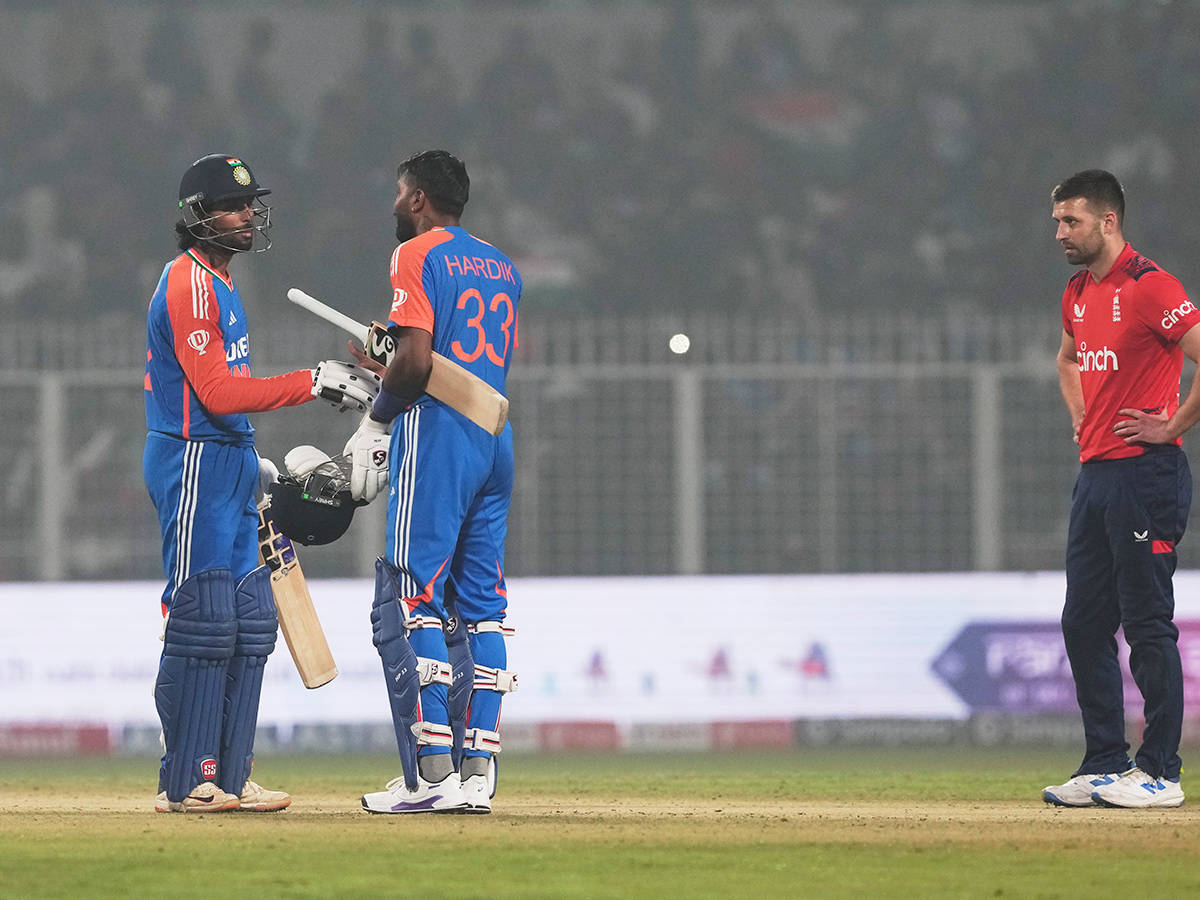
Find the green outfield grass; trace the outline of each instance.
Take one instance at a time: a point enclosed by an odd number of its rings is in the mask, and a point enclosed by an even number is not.
[[[684,755],[506,755],[495,812],[490,816],[373,817],[357,809],[357,797],[397,774],[392,758],[271,756],[258,760],[255,779],[294,794],[293,808],[277,814],[162,815],[152,812],[157,763],[146,759],[0,760],[0,898],[160,898],[471,898],[673,898],[1103,898],[1200,897],[1200,816],[1188,807],[1172,811],[1054,810],[1039,802],[1040,787],[1068,776],[1076,760],[1064,752],[913,749],[872,751],[824,749],[775,753]]]

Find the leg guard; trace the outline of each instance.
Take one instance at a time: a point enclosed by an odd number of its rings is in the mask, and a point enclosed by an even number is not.
[[[408,641],[405,626],[405,613],[400,603],[396,569],[382,557],[376,560],[375,596],[371,616],[373,639],[382,661],[405,786],[412,792],[418,788],[417,757],[417,740],[414,729],[419,723],[420,685],[417,656]]]
[[[228,793],[240,796],[250,774],[264,668],[267,658],[275,647],[278,625],[268,567],[260,566],[244,578],[235,591],[237,634],[234,653],[230,661],[226,680],[224,718],[222,731],[219,786]]]
[[[234,610],[233,574],[226,568],[204,570],[189,577],[174,593],[164,634],[164,645],[154,696],[162,724],[165,753],[161,763],[159,788],[171,802],[180,802],[200,783],[217,780],[226,673],[235,646],[237,626]]]
[[[506,670],[507,659],[505,639],[513,630],[493,620],[469,625],[469,638],[474,661],[473,688],[467,725],[464,735],[464,755],[468,757],[486,756],[500,752],[499,728],[502,695],[517,688],[517,675]]]
[[[452,667],[453,679],[448,695],[448,708],[453,741],[452,753],[455,770],[459,769],[462,761],[468,712],[474,685],[474,673],[475,665],[471,650],[466,625],[458,615],[456,604],[451,596],[452,592],[448,587],[444,600],[449,618],[444,631],[449,661]]]

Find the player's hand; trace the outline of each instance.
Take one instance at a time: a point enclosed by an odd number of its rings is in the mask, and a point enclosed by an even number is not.
[[[334,360],[327,360],[320,363],[314,371],[313,396],[323,399],[341,412],[351,408],[363,413],[369,410],[382,385],[381,376],[363,367]]]
[[[268,493],[271,486],[278,482],[280,474],[278,468],[273,462],[266,458],[259,456],[258,459],[259,468],[258,473],[260,491],[264,494]]]
[[[343,452],[352,462],[350,485],[352,498],[368,503],[387,486],[390,437],[390,423],[385,423],[372,419],[368,413],[346,444]]]
[[[1157,413],[1149,413],[1138,409],[1127,408],[1118,410],[1118,415],[1130,417],[1116,423],[1113,428],[1114,434],[1124,439],[1126,444],[1140,443],[1153,444],[1164,444],[1173,441],[1178,435],[1172,433],[1169,424],[1169,418],[1165,410]]]
[[[372,358],[362,349],[360,349],[352,340],[347,342],[348,348],[355,360],[355,364],[377,374],[382,377],[386,371],[386,367]]]

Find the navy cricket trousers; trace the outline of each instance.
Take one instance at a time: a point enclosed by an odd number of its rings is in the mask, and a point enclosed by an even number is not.
[[[1184,707],[1183,680],[1174,614],[1172,577],[1177,564],[1176,545],[1184,534],[1192,496],[1190,468],[1181,447],[1155,444],[1139,457],[1083,463],[1073,493],[1066,556],[1067,593],[1061,623],[1084,725],[1086,742],[1085,759],[1076,774],[1115,773],[1128,768],[1122,681],[1115,633],[1120,625],[1131,650],[1130,670],[1144,700],[1145,730],[1135,763],[1151,777],[1178,778],[1182,764],[1178,755]]]

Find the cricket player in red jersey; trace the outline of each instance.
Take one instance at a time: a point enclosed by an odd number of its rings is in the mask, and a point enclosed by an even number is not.
[[[175,226],[180,254],[165,267],[148,309],[145,403],[148,432],[143,460],[145,480],[159,517],[166,584],[162,597],[166,618],[155,696],[165,742],[156,807],[161,812],[272,811],[290,804],[287,793],[265,790],[249,779],[263,670],[278,628],[268,569],[259,565],[255,490],[272,482],[279,473],[269,461],[258,457],[248,413],[302,404],[319,395],[329,401],[329,369],[345,373],[344,363],[327,363],[269,378],[251,377],[247,315],[227,267],[235,254],[269,247],[270,209],[258,199],[267,194],[241,158],[215,153],[193,162],[182,178],[178,204],[183,216]]]
[[[502,695],[516,687],[516,676],[507,670],[504,550],[514,471],[512,426],[494,436],[424,392],[434,351],[460,364],[502,393],[517,336],[517,308],[523,283],[510,258],[458,225],[470,188],[465,166],[446,151],[425,151],[399,165],[394,211],[400,243],[390,263],[393,293],[388,325],[397,348],[373,407],[345,448],[355,462],[351,485],[357,499],[370,499],[390,477],[386,557],[378,561],[373,613],[374,639],[384,666],[403,773],[383,790],[362,796],[362,808],[375,813],[490,812],[495,782],[494,754],[500,751],[499,721]],[[379,447],[390,448],[390,473],[378,469]]]
[[[1072,499],[1066,557],[1067,592],[1061,622],[1084,725],[1086,745],[1083,763],[1067,783],[1045,787],[1042,798],[1053,805],[1164,808],[1182,806],[1180,743],[1184,703],[1181,661],[1177,644],[1172,579],[1191,503],[1192,481],[1180,437],[1200,419],[1200,370],[1181,405],[1179,393],[1183,357],[1200,359],[1200,314],[1176,279],[1133,249],[1123,238],[1124,193],[1115,176],[1103,170],[1086,170],[1066,179],[1051,192],[1057,236],[1069,263],[1083,268],[1070,279],[1062,299],[1063,338],[1058,356],[1060,385],[1080,449],[1081,468]],[[1144,700],[1145,731],[1134,761],[1129,758],[1116,632],[1120,625],[1130,648],[1130,669]]]

